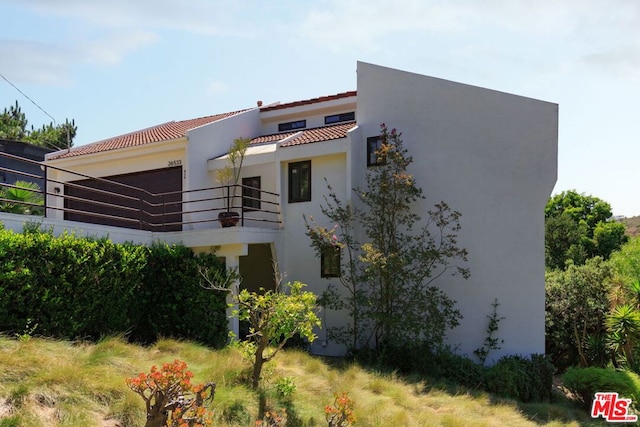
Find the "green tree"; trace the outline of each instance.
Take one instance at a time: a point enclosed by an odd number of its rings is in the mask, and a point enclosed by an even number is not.
[[[604,259],[608,259],[612,252],[617,250],[627,241],[624,225],[611,220],[612,214],[610,204],[596,197],[579,193],[575,190],[565,191],[550,198],[545,208],[545,256],[547,268],[566,268],[570,260],[574,264],[583,264],[589,258],[600,256]]]
[[[62,124],[55,124],[51,123],[42,126],[42,128],[36,129],[32,126],[28,129],[28,121],[17,101],[16,104],[4,109],[0,117],[0,139],[4,139],[20,141],[42,146],[56,149],[69,148],[73,146],[73,140],[77,133],[77,129],[74,120],[69,121],[68,119]]]
[[[259,292],[250,292],[246,289],[242,289],[234,298],[234,303],[238,306],[232,311],[232,316],[237,316],[240,321],[247,321],[249,325],[249,334],[245,340],[237,342],[244,355],[252,363],[251,378],[251,384],[254,389],[258,388],[264,364],[272,360],[285,345],[288,340],[297,335],[311,342],[316,338],[312,328],[322,326],[317,314],[316,295],[303,289],[306,285],[298,281],[282,285],[277,279],[274,290],[266,290],[262,287]],[[209,289],[220,291],[230,291],[230,284],[239,277],[236,271],[227,272],[225,278],[217,271],[201,270],[201,274],[205,282],[204,286]]]
[[[394,129],[389,131],[383,123],[381,127],[381,145],[377,153],[378,163],[366,171],[366,187],[353,189],[363,209],[342,203],[329,186],[322,212],[335,226],[330,229],[320,226],[310,217],[305,219],[308,236],[317,255],[321,257],[328,248],[338,246],[346,259],[341,264],[340,282],[347,295],[331,284],[323,295],[322,302],[326,308],[347,311],[351,318],[350,326],[330,329],[332,338],[352,349],[363,348],[379,349],[382,344],[402,345],[408,342],[422,342],[435,348],[442,344],[446,330],[456,326],[462,317],[453,300],[434,284],[435,280],[447,273],[468,277],[470,271],[457,265],[467,259],[467,251],[457,246],[460,213],[451,210],[446,203],[441,202],[428,212],[428,219],[424,222],[414,209],[414,204],[424,197],[413,176],[407,171],[413,160],[404,147],[401,135]],[[366,238],[365,242],[359,243],[356,236],[360,229]]]
[[[622,246],[620,250],[612,254],[610,261],[621,278],[624,283],[628,286],[634,286],[634,283],[640,283],[640,237],[635,237]]]
[[[10,106],[9,109],[5,108],[3,112],[0,116],[0,139],[7,139],[20,141],[24,139],[26,135],[27,121],[25,114],[24,114],[16,101],[15,105]]]
[[[593,346],[599,342],[603,342],[607,334],[605,320],[609,312],[609,294],[614,273],[610,265],[597,257],[587,260],[584,265],[569,265],[566,270],[554,270],[547,272],[546,283],[546,352],[552,359],[556,367],[563,368],[574,365],[589,366],[605,358],[600,354],[603,350],[603,345]]]

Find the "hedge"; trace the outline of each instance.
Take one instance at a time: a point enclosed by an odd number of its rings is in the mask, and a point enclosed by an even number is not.
[[[80,238],[70,234],[58,236],[29,227],[22,234],[0,228],[0,331],[11,334],[21,333],[27,329],[35,335],[67,339],[87,339],[94,340],[107,335],[122,334],[134,342],[151,343],[160,336],[194,340],[212,346],[221,346],[226,342],[227,328],[225,294],[202,289],[198,275],[198,266],[224,269],[224,265],[212,254],[197,255],[183,245],[155,244],[149,247],[131,244],[116,244],[105,238]]]

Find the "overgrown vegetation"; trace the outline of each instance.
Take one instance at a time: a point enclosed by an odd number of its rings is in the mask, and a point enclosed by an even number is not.
[[[353,350],[365,348],[381,349],[383,345],[399,345],[411,342],[426,343],[434,350],[442,345],[446,331],[458,325],[461,314],[447,294],[433,284],[443,274],[459,274],[466,278],[470,272],[457,264],[465,262],[468,253],[457,245],[460,213],[452,210],[443,201],[429,211],[426,225],[413,209],[413,205],[424,197],[413,176],[407,171],[413,160],[404,147],[400,133],[382,124],[376,165],[366,171],[366,187],[353,189],[362,205],[361,209],[340,200],[329,186],[322,212],[327,220],[335,225],[331,228],[320,226],[311,218],[305,218],[307,234],[318,257],[325,256],[327,249],[339,248],[345,259],[340,264],[340,288],[330,285],[322,297],[322,305],[329,309],[346,311],[352,321],[347,327],[329,327],[329,337]],[[360,230],[364,233],[364,241],[360,242],[357,237]]]
[[[25,341],[0,336],[0,364],[3,368],[0,377],[0,425],[85,427],[90,426],[108,426],[137,427],[145,424],[145,402],[127,386],[124,379],[149,371],[151,365],[161,366],[177,359],[184,361],[198,382],[213,382],[217,384],[214,400],[203,405],[213,416],[213,425],[246,427],[267,418],[266,413],[281,415],[286,407],[287,426],[327,425],[326,406],[334,406],[336,392],[340,397],[345,391],[351,403],[343,409],[351,408],[359,426],[411,426],[444,425],[453,426],[482,425],[536,426],[582,426],[592,423],[587,413],[568,404],[526,404],[421,376],[402,376],[397,373],[376,373],[352,363],[329,363],[301,352],[284,349],[284,355],[273,360],[274,375],[280,377],[294,377],[298,386],[295,392],[286,398],[280,396],[274,387],[255,391],[242,380],[246,367],[238,350],[231,348],[215,350],[189,342],[163,339],[148,347],[132,345],[119,338],[106,338],[96,343],[58,341],[36,338]]]
[[[560,372],[566,372],[563,377],[566,387],[582,399],[584,406],[590,406],[596,392],[616,392],[623,398],[638,399],[638,373],[640,368],[640,240],[637,236],[629,240],[624,224],[613,220],[609,204],[595,197],[568,191],[550,198],[545,211],[546,217],[546,351]]]
[[[225,297],[200,288],[198,267],[204,265],[211,269],[224,269],[223,265],[212,254],[196,255],[189,249],[181,245],[155,244],[149,247],[130,244],[117,245],[106,239],[81,238],[68,234],[57,237],[32,225],[21,234],[0,228],[0,330],[10,334],[20,334],[30,328],[30,334],[73,339],[97,339],[108,334],[125,334],[133,341],[144,343],[154,342],[160,334],[194,340],[214,346],[226,344]]]

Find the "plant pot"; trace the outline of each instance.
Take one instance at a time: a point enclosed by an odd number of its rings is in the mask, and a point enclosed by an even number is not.
[[[236,226],[240,219],[239,213],[231,211],[227,212],[220,212],[218,215],[218,220],[223,228],[226,228]]]

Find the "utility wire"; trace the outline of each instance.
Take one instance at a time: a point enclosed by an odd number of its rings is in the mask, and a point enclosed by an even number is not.
[[[50,118],[51,118],[56,126],[57,126],[57,122],[54,117],[53,117],[28,96],[26,94],[10,81],[1,73],[0,72],[0,76],[3,79],[14,88],[27,99],[34,105]]]
[[[4,80],[21,94],[46,115],[51,118],[54,124],[58,126],[57,122],[53,116],[52,116],[45,110],[27,95],[14,84],[10,81],[0,72],[0,76]],[[67,150],[69,150],[71,145],[70,140],[69,129],[67,125],[66,129],[67,145]],[[53,144],[55,148],[61,149],[63,148],[58,147]]]

